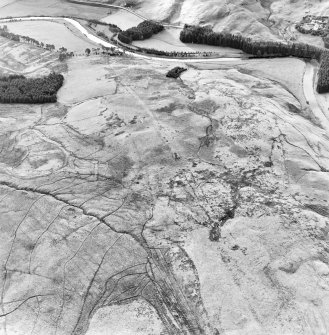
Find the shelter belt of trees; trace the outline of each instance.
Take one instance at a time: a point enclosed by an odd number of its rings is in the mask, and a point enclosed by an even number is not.
[[[180,35],[180,40],[185,43],[192,43],[205,44],[217,46],[228,47],[239,49],[249,54],[259,57],[285,57],[292,56],[302,58],[319,60],[320,64],[317,87],[317,91],[320,93],[329,92],[329,53],[327,50],[303,43],[293,43],[287,44],[279,42],[266,41],[256,41],[249,38],[228,33],[219,33],[213,32],[211,28],[197,26],[185,25]]]

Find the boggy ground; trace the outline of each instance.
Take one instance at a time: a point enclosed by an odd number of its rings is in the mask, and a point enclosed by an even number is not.
[[[59,103],[40,106],[2,105],[0,109],[1,134],[0,171],[1,226],[0,251],[2,274],[0,278],[1,334],[75,335],[136,334],[325,334],[329,326],[328,293],[328,243],[329,139],[321,127],[312,122],[311,111],[304,108],[296,98],[277,82],[243,69],[243,63],[236,69],[227,65],[209,69],[193,66],[177,80],[164,77],[173,64],[121,58],[100,59],[91,57],[70,60],[64,86],[59,92]]]

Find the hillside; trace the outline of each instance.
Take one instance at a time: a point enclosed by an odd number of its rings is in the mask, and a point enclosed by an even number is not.
[[[0,110],[2,144],[0,174],[1,262],[4,274],[0,281],[3,293],[1,333],[49,335],[55,332],[59,335],[186,334],[190,335],[245,334],[265,335],[295,333],[307,335],[308,326],[317,333],[329,326],[327,317],[328,258],[326,249],[328,188],[328,138],[309,108],[303,102],[301,84],[305,66],[302,61],[292,59],[237,61],[231,64],[191,64],[180,80],[165,78],[171,63],[124,58],[111,61],[97,57],[77,58],[69,60],[63,88],[59,92],[57,105],[35,106],[4,105]],[[305,315],[312,315],[312,319],[303,319]]]
[[[262,38],[274,40],[295,38],[299,40],[322,46],[323,42],[321,38],[300,34],[294,29],[294,25],[302,19],[306,14],[323,15],[329,15],[329,4],[320,0],[298,0],[294,1],[280,0],[228,0],[224,1],[210,0],[160,0],[155,2],[151,0],[130,0],[131,9],[151,19],[178,24],[207,24],[212,25],[215,31],[225,30],[236,33],[238,32],[256,38]],[[36,15],[69,15],[101,19],[118,11],[115,9],[87,6],[71,3],[67,0],[29,0],[21,1],[8,0],[0,4],[1,16]],[[121,0],[104,1],[100,0],[96,2],[125,6],[127,1]],[[117,18],[115,23],[119,23],[121,19]],[[122,20],[127,20],[124,15]],[[85,1],[91,3],[94,1]]]
[[[256,37],[268,38],[272,39],[285,38],[289,39],[293,33],[298,38],[302,40],[310,40],[314,43],[322,43],[320,38],[309,38],[295,32],[293,28],[294,24],[300,20],[304,15],[309,14],[322,15],[329,14],[329,4],[324,1],[319,0],[309,1],[299,0],[295,1],[275,0],[229,0],[225,1],[207,0],[181,0],[159,1],[154,6],[154,1],[148,0],[140,0],[140,12],[154,19],[165,20],[174,23],[203,24],[209,24],[213,26],[215,31],[227,30],[233,32],[240,32],[244,34]]]
[[[210,46],[207,53],[218,49],[216,56],[205,54],[203,45],[183,44],[178,38],[181,27],[165,25],[165,30],[140,43],[165,49],[199,51],[195,54],[161,57],[129,50],[101,38],[97,26],[110,30],[102,21],[92,25],[83,19],[38,17],[9,22],[7,29],[74,50],[73,56],[63,59],[55,47],[46,49],[29,38],[9,40],[7,34],[0,38],[0,71],[4,95],[14,92],[26,95],[24,99],[5,101],[0,109],[0,335],[324,335],[329,333],[329,94],[316,94],[318,62],[294,57],[261,58],[249,57],[228,47]],[[293,24],[309,11],[325,14],[325,1],[304,2],[300,0],[282,1],[192,0],[134,0],[134,10],[147,17],[173,23],[211,24],[217,32],[224,29],[263,39],[282,39],[294,34]],[[0,2],[1,16],[62,15],[101,19],[131,27],[144,18],[126,10],[74,4],[65,0],[5,0]],[[47,76],[60,79],[55,100],[35,100],[44,104],[28,104],[30,94],[41,91],[34,78]],[[54,95],[50,85],[42,85],[43,93]],[[302,36],[313,43],[321,44],[321,38]],[[180,68],[179,78],[166,77]],[[113,4],[123,4],[123,0],[115,0]],[[304,48],[310,54],[315,48]]]

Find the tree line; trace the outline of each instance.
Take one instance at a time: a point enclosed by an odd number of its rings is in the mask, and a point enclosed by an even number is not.
[[[122,42],[126,44],[130,44],[133,42],[131,41],[140,40],[144,40],[150,38],[154,34],[156,34],[160,32],[164,29],[164,26],[153,21],[146,20],[142,22],[136,27],[133,27],[119,33],[118,35],[118,39]]]
[[[88,22],[88,26],[93,29],[92,27],[93,23],[95,26],[99,25],[108,26],[109,30],[114,33],[121,32],[122,30],[117,25],[110,23],[108,23],[94,19],[89,19]]]
[[[204,57],[216,56],[216,53],[212,52],[208,52],[194,51],[190,52],[182,51],[171,51],[159,50],[152,48],[147,48],[136,46],[132,46],[125,44],[120,43],[120,41],[116,41],[126,50],[129,50],[133,52],[137,52],[158,56],[181,58],[184,58],[197,57],[201,55]]]
[[[63,84],[65,78],[60,74],[52,73],[47,76],[40,78],[27,78],[22,75],[12,75],[0,77],[0,103],[23,103],[27,104],[40,103],[52,103],[57,101],[57,97],[56,94]]]
[[[180,40],[185,43],[194,43],[212,45],[216,46],[229,47],[241,50],[246,53],[260,57],[286,57],[290,56],[308,59],[315,59],[320,62],[319,77],[323,79],[318,83],[317,88],[319,93],[329,92],[328,86],[325,81],[328,77],[329,69],[329,62],[327,55],[323,55],[326,50],[321,48],[304,43],[286,43],[271,41],[260,41],[254,40],[248,37],[244,37],[240,35],[232,34],[223,32],[219,33],[214,32],[211,28],[197,26],[185,25],[180,35]]]
[[[329,92],[329,51],[324,51],[322,55],[322,57],[318,74],[317,91],[320,93],[325,93]]]
[[[46,44],[28,36],[25,36],[16,34],[9,32],[7,27],[5,24],[2,28],[0,25],[0,36],[4,37],[11,40],[18,42],[22,42],[29,43],[42,48],[45,48],[51,51],[55,50],[55,46],[52,44]]]
[[[25,36],[12,33],[8,31],[8,28],[5,24],[2,28],[0,25],[0,36],[7,38],[16,42],[23,42],[32,44],[38,47],[46,49],[50,51],[55,51],[55,45],[51,44],[46,44],[28,36]],[[62,47],[58,49],[59,53],[59,57],[58,57],[60,61],[63,61],[74,56],[74,52],[70,52],[64,47]]]

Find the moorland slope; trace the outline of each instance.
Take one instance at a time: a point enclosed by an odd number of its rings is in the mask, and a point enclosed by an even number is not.
[[[2,143],[0,164],[1,224],[1,263],[4,271],[1,280],[1,332],[20,334],[121,334],[128,331],[132,334],[260,334],[309,333],[309,329],[320,332],[328,327],[328,256],[326,245],[328,230],[328,138],[309,110],[279,83],[268,78],[274,67],[294,68],[294,82],[301,82],[305,65],[301,60],[273,60],[267,70],[265,61],[236,61],[234,65],[208,64],[191,64],[180,80],[168,79],[165,75],[171,67],[168,63],[127,58],[113,59],[90,57],[69,60],[64,86],[59,92],[57,105],[35,106],[1,105],[0,113]],[[292,77],[282,74],[289,81]]]

